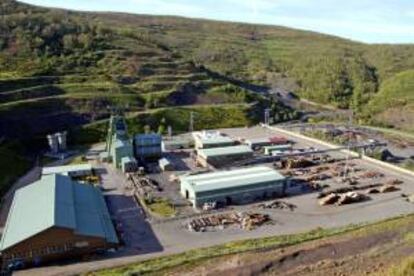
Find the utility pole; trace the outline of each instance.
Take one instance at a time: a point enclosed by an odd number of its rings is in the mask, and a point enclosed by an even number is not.
[[[348,137],[347,146],[347,151],[345,167],[344,178],[345,180],[348,176],[349,163],[350,153],[350,149],[351,143],[350,138],[351,136]],[[351,130],[353,122],[353,111],[351,111],[349,119],[348,129],[348,133],[351,133]]]
[[[194,113],[192,110],[190,113],[190,119],[189,128],[189,132],[193,132],[194,128]]]
[[[172,127],[170,124],[168,127],[168,138],[171,139],[172,137]]]
[[[270,114],[271,110],[270,108],[266,108],[264,114],[264,123],[265,125],[269,125],[270,123]]]

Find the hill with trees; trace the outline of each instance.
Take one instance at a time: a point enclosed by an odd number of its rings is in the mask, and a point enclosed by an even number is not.
[[[255,124],[263,115],[263,108],[271,107],[277,122],[298,118],[299,113],[265,97],[260,93],[274,89],[292,92],[305,99],[342,108],[352,108],[361,122],[412,130],[413,114],[413,96],[414,45],[369,45],[327,35],[282,27],[213,21],[166,16],[150,16],[115,13],[78,12],[37,7],[10,0],[3,0],[0,6],[0,127],[1,146],[10,151],[8,140],[13,139],[13,149],[18,141],[33,148],[44,146],[46,133],[70,128],[73,141],[89,143],[99,140],[102,136],[101,129],[113,109],[121,109],[127,114],[130,127],[137,130],[147,125],[155,130],[166,129],[159,124],[171,125],[178,131],[185,131],[190,111],[198,114],[197,128]],[[226,121],[219,115],[225,114]]]

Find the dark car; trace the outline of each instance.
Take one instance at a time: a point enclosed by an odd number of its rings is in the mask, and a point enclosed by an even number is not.
[[[16,259],[12,261],[8,264],[7,269],[9,270],[7,271],[12,271],[24,269],[25,268],[25,264],[23,260],[21,259]]]

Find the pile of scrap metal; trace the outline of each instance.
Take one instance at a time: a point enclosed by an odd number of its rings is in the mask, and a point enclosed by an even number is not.
[[[388,185],[399,185],[405,183],[401,180],[397,179],[393,179],[388,181],[385,183]]]
[[[142,194],[147,194],[154,191],[162,191],[162,189],[158,184],[158,183],[153,180],[149,178],[136,175],[132,175],[131,178],[132,182],[137,190],[139,194],[144,195]]]
[[[383,185],[380,189],[379,192],[382,193],[386,193],[390,192],[399,191],[400,189],[394,185],[390,185],[386,184],[387,185]]]
[[[254,214],[246,213],[229,213],[227,214],[221,214],[213,215],[206,217],[201,217],[192,219],[187,225],[187,229],[191,231],[200,232],[204,232],[210,229],[216,229],[214,228],[224,229],[226,226],[237,225],[242,229],[251,230],[271,220],[268,215],[262,214],[252,213]]]
[[[361,193],[355,192],[349,192],[341,194],[337,193],[332,193],[319,200],[319,204],[322,206],[335,204],[339,206],[341,205],[354,203],[364,201],[369,199],[369,197],[368,196]]]
[[[300,158],[290,158],[286,160],[282,160],[281,162],[282,168],[289,169],[293,169],[310,167],[315,165],[315,163],[307,158],[302,157]]]
[[[357,186],[350,186],[331,189],[326,190],[319,193],[318,198],[323,198],[333,193],[336,194],[346,193],[348,192],[360,190],[365,190],[378,188],[382,186],[383,185],[379,183],[377,184],[373,184]]]
[[[309,182],[322,181],[330,178],[332,177],[326,174],[313,174],[303,178],[304,181]]]
[[[293,204],[286,202],[277,200],[272,202],[266,203],[262,203],[257,206],[258,208],[267,209],[287,209],[291,211],[295,211],[293,210],[297,208],[297,206]]]
[[[379,172],[373,171],[369,171],[364,173],[359,177],[364,178],[379,178],[384,177],[384,174],[383,174]]]
[[[328,166],[318,166],[320,167],[315,167],[310,170],[310,172],[315,174],[318,173],[324,172],[330,169],[330,167]]]

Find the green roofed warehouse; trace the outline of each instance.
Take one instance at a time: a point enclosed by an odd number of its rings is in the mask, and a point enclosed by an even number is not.
[[[8,216],[1,240],[0,247],[4,267],[16,260],[22,261],[28,265],[43,263],[48,261],[87,254],[100,250],[116,247],[118,240],[105,202],[100,190],[92,186],[82,184],[72,181],[70,177],[57,174],[43,176],[39,181],[16,191]]]
[[[265,166],[254,167],[225,171],[216,172],[193,175],[180,176],[181,192],[182,196],[189,200],[195,207],[201,207],[206,203],[214,203],[212,202],[227,204],[238,203],[242,203],[264,198],[271,196],[280,196],[285,193],[286,185],[286,178],[275,170]]]
[[[210,165],[217,167],[221,167],[226,165],[231,164],[231,162],[244,160],[253,157],[253,151],[250,147],[243,145],[233,146],[215,148],[199,149],[197,151],[197,161],[201,166],[206,167]]]

